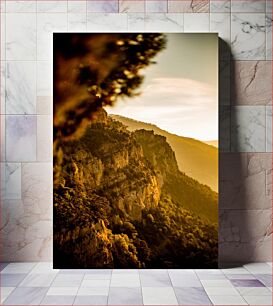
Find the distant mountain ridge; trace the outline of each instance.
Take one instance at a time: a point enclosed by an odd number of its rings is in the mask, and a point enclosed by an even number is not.
[[[192,138],[184,137],[172,134],[159,128],[155,125],[143,122],[117,115],[111,115],[109,116],[123,123],[127,127],[129,131],[133,131],[141,129],[152,130],[157,134],[165,136],[175,153],[179,169],[186,174],[202,183],[207,185],[215,191],[218,192],[218,150],[214,143],[209,144]]]

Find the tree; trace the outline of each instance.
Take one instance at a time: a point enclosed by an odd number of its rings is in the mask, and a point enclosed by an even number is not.
[[[65,33],[55,33],[53,39],[54,45],[54,139],[55,149],[57,148],[56,143],[60,139],[64,141],[76,139],[82,135],[89,120],[95,117],[96,111],[103,106],[107,105],[111,105],[116,102],[118,98],[137,94],[137,90],[143,79],[140,71],[152,63],[152,58],[161,50],[165,47],[166,39],[164,35],[155,33],[139,34],[135,33],[119,34],[91,34],[83,33],[79,34]]]

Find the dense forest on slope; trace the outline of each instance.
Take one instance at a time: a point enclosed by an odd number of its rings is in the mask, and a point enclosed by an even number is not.
[[[218,155],[217,142],[213,141],[208,143],[197,140],[192,138],[184,137],[173,134],[161,129],[154,124],[150,124],[121,116],[117,115],[109,115],[113,118],[121,122],[127,127],[129,131],[133,131],[141,129],[152,130],[157,134],[166,137],[167,142],[171,145],[172,149],[175,153],[179,169],[186,174],[201,183],[207,185],[215,191],[218,192]]]
[[[179,170],[174,152],[165,137],[143,129],[131,132],[120,122],[111,118],[102,110],[80,139],[62,144],[61,163],[55,163],[55,167],[62,167],[54,185],[54,265],[59,268],[160,268],[217,267],[217,194],[208,187],[191,178]]]

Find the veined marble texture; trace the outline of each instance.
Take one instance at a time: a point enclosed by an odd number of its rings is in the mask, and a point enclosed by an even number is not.
[[[272,169],[272,155],[269,153],[226,153],[220,155],[219,191],[220,189],[219,195],[220,199],[219,206],[220,209],[231,210],[238,210],[242,211],[249,210],[257,210],[272,209],[272,186],[270,180],[269,180]]]
[[[6,71],[5,62],[1,62],[0,69],[1,86],[0,88],[1,92],[0,97],[0,114],[5,114],[6,112],[5,96],[6,80]]]
[[[210,26],[209,19],[209,15],[205,13],[186,13],[188,14],[184,14],[184,32],[189,32],[187,33],[194,32],[209,32]]]
[[[120,0],[119,3],[119,12],[122,13],[143,13],[145,10],[145,1],[133,0]]]
[[[231,10],[231,4],[230,0],[210,0],[210,12],[227,13],[229,13]]]
[[[4,227],[1,233],[4,238],[0,243],[3,251],[1,260],[51,260],[52,232],[52,141],[52,114],[51,61],[52,33],[71,31],[108,32],[125,32],[129,31],[142,32],[218,32],[220,37],[226,44],[220,44],[219,82],[220,152],[221,171],[220,176],[220,243],[219,247],[220,261],[259,261],[272,259],[272,241],[270,224],[272,197],[272,129],[271,83],[272,39],[272,0],[245,1],[241,0],[182,0],[145,1],[139,0],[90,0],[64,1],[1,1],[1,142],[1,164],[4,175],[5,199],[2,216]],[[10,68],[7,75],[7,85],[5,85],[5,64]],[[8,100],[5,110],[5,90]],[[2,114],[17,114],[6,116]]]
[[[144,13],[128,13],[128,31],[137,32],[144,32],[145,30],[145,17]]]
[[[173,0],[168,0],[168,12],[172,12],[189,13],[208,13],[209,11],[209,0],[185,0],[181,1]]]
[[[160,0],[154,1],[156,0],[145,1],[146,8],[146,12],[149,13],[166,13],[168,10],[168,1],[166,0]]]
[[[38,61],[36,62],[37,68],[37,96],[48,96],[52,95],[53,89],[53,71],[52,62],[50,61]]]
[[[265,60],[266,46],[265,23],[265,14],[253,14],[239,13],[231,14],[231,49],[234,59],[239,60]]]
[[[6,114],[36,114],[36,62],[6,62],[6,87],[5,96],[6,110]]]
[[[68,1],[68,13],[86,13],[87,7],[87,5],[86,0],[74,0],[76,1],[71,0],[73,1]]]
[[[231,103],[234,105],[272,105],[272,82],[271,78],[272,74],[272,63],[268,61],[233,61],[232,64],[232,74],[233,78],[232,87],[232,96]]]
[[[101,0],[95,1],[97,0],[93,0],[91,1],[87,1],[87,10],[88,12],[99,13],[118,13],[118,11],[119,5],[118,0]]]
[[[68,31],[77,32],[85,32],[87,29],[87,18],[86,13],[69,13],[68,16]]]
[[[272,14],[268,13],[266,15],[266,59],[270,61],[272,60]]]
[[[6,12],[9,13],[16,13],[20,12],[27,13],[36,13],[37,3],[36,1],[6,1]]]
[[[21,13],[6,13],[6,60],[36,60],[36,13],[29,13],[25,14]]]
[[[231,0],[231,12],[238,12],[257,13],[264,13],[266,9],[266,0],[249,0],[245,1],[237,0]]]
[[[169,32],[182,32],[183,30],[183,14],[175,13],[157,13],[155,14],[151,13],[145,15],[145,31],[148,32],[156,32],[160,31]]]
[[[1,193],[3,199],[21,199],[21,163],[4,163],[1,165],[3,177],[1,177],[2,181],[3,181],[1,185],[3,188],[1,189],[5,189]]]
[[[266,256],[272,256],[272,209],[265,210],[243,210],[239,211],[229,210],[220,210],[219,219],[221,226],[219,229],[219,255],[221,261],[231,261],[237,258],[237,262],[248,262],[257,261],[257,258],[260,258],[260,261],[264,261]],[[240,252],[240,257],[236,256]]]
[[[52,1],[37,1],[37,12],[47,13],[50,12],[58,13],[67,12],[67,6],[68,0],[58,0],[54,1],[50,0]]]
[[[266,106],[266,152],[272,152],[272,106]]]
[[[36,116],[7,115],[6,118],[6,161],[11,162],[36,161],[36,120]]]
[[[6,59],[6,43],[5,45],[6,39],[6,14],[2,12],[2,9],[0,13],[1,34],[1,40],[0,53],[1,51],[0,59],[1,61]]]
[[[265,152],[265,106],[238,106],[232,108],[231,117],[231,152]]]
[[[67,13],[39,13],[37,19],[37,60],[52,60],[52,46],[53,32],[67,32]]]
[[[87,13],[87,31],[94,32],[126,32],[127,30],[127,14],[105,13]]]

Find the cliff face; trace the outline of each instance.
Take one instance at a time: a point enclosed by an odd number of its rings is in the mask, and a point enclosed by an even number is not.
[[[58,267],[117,267],[139,267],[152,266],[156,264],[160,267],[163,263],[156,263],[155,258],[165,253],[163,260],[168,267],[169,255],[168,250],[174,234],[181,230],[181,223],[187,215],[185,209],[191,209],[196,215],[192,217],[197,227],[202,228],[211,225],[204,225],[198,216],[204,217],[205,222],[215,222],[217,211],[216,194],[207,187],[189,178],[179,171],[174,153],[164,137],[155,134],[151,131],[142,130],[130,132],[119,122],[108,117],[105,111],[101,111],[94,122],[88,128],[84,136],[78,141],[67,143],[62,148],[62,175],[54,186],[54,261]],[[156,244],[153,236],[160,235]],[[211,233],[215,236],[215,230],[212,224]],[[179,215],[179,219],[175,219],[175,212]],[[185,235],[185,230],[178,235]],[[203,233],[198,239],[203,239]],[[174,219],[169,223],[170,218]]]

